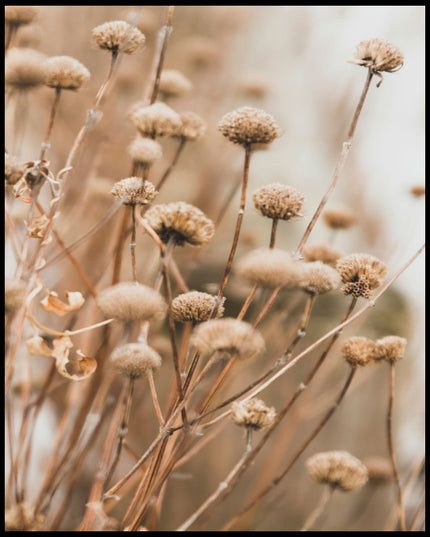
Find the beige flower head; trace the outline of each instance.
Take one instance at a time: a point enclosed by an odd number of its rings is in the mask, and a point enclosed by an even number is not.
[[[11,26],[20,27],[18,26],[27,25],[31,23],[36,19],[39,14],[39,11],[37,7],[33,6],[17,5],[19,6],[5,6],[4,14],[5,18],[5,22]]]
[[[180,137],[184,138],[189,141],[196,141],[200,139],[205,133],[207,129],[206,124],[202,118],[197,114],[191,111],[186,111],[179,114],[182,123],[181,128],[172,136],[176,137]]]
[[[349,364],[352,368],[368,365],[375,358],[375,344],[370,340],[364,337],[351,337],[342,345],[341,352],[343,357]]]
[[[379,361],[381,360],[385,360],[389,362],[394,363],[402,358],[403,358],[407,341],[406,339],[401,337],[395,336],[387,336],[377,340],[375,346],[375,360]]]
[[[330,228],[336,230],[344,230],[348,229],[357,224],[357,217],[354,211],[346,207],[338,207],[334,208],[325,210],[322,215],[325,224]]]
[[[200,322],[207,321],[210,317],[216,303],[216,297],[207,293],[195,291],[192,291],[178,295],[172,302],[172,313],[175,321],[184,322],[190,321],[195,322]],[[222,303],[217,310],[217,318],[222,317],[224,310]]]
[[[387,272],[387,266],[375,257],[367,254],[352,254],[343,257],[338,260],[336,265],[336,269],[339,273],[344,284],[341,289],[342,293],[346,295],[351,295],[355,297],[362,297],[368,299],[372,296],[371,291],[380,285]]]
[[[112,195],[126,205],[147,205],[151,203],[158,193],[152,183],[139,177],[131,177],[119,181],[114,184],[111,190]]]
[[[5,514],[5,531],[13,532],[14,531],[24,532],[31,531],[42,532],[45,524],[45,516],[40,513],[36,514],[35,507],[25,502],[21,502],[6,509]]]
[[[156,370],[161,366],[162,360],[158,353],[151,347],[143,343],[128,343],[115,348],[110,358],[111,362],[118,372],[133,379],[136,379],[146,374],[150,371]]]
[[[353,491],[362,488],[368,480],[368,472],[366,466],[358,459],[346,451],[329,451],[316,454],[307,459],[306,464],[307,469],[311,477],[319,483],[326,484],[344,491]]]
[[[274,117],[262,110],[245,106],[224,115],[218,124],[218,128],[223,135],[232,142],[238,144],[245,146],[249,146],[252,144],[268,144],[281,135],[281,129]]]
[[[92,35],[94,46],[100,49],[109,51],[113,53],[117,53],[121,51],[127,54],[135,54],[145,43],[145,36],[141,31],[124,21],[113,21],[111,22],[107,22],[96,27],[92,31]]]
[[[254,206],[262,215],[272,219],[290,220],[293,217],[302,216],[300,212],[305,199],[304,195],[295,189],[286,185],[277,183],[273,183],[260,188],[254,193],[253,198]]]
[[[319,261],[311,262],[301,263],[301,267],[299,283],[300,288],[307,293],[314,296],[330,292],[338,286],[340,282],[340,277],[338,272],[330,266]]]
[[[308,244],[304,246],[303,253],[304,259],[308,262],[320,261],[323,263],[335,268],[337,262],[343,255],[326,243],[316,243],[314,244]]]
[[[182,125],[180,115],[167,105],[160,102],[147,106],[134,106],[131,111],[128,117],[132,123],[143,136],[153,137],[158,136],[173,136],[180,132]]]
[[[180,201],[163,204],[153,205],[145,214],[145,218],[150,226],[158,235],[163,243],[167,243],[171,240],[177,245],[182,246],[186,243],[195,246],[200,246],[205,244],[213,237],[215,230],[214,224],[201,210],[194,206],[185,202]]]
[[[254,398],[243,401],[237,401],[232,404],[231,409],[231,418],[235,424],[249,429],[258,430],[271,426],[274,422],[277,413],[273,407],[268,407],[261,399],[255,398]]]
[[[226,354],[230,357],[235,356],[240,359],[246,359],[254,357],[261,353],[264,348],[264,340],[260,333],[252,327],[249,323],[232,318],[222,318],[209,320],[198,325],[194,329],[191,338],[191,343],[195,346],[196,350],[205,355],[210,355],[215,352]]]
[[[182,95],[186,93],[191,90],[193,86],[191,82],[185,75],[180,72],[176,70],[171,69],[167,69],[162,71],[160,76],[159,91],[167,97],[177,97]]]
[[[131,143],[128,148],[128,151],[133,161],[140,164],[145,165],[151,165],[162,157],[162,148],[160,144],[156,141],[146,137],[142,137],[138,135]]]
[[[403,55],[399,49],[387,41],[382,39],[374,38],[376,39],[367,40],[360,42],[355,51],[353,60],[348,61],[352,63],[369,68],[371,72],[380,76],[381,80],[377,85],[378,87],[382,81],[381,72],[396,72],[404,65],[404,59]]]
[[[8,51],[5,60],[5,85],[12,90],[28,90],[34,88],[43,84],[45,79],[45,68],[44,64],[46,56],[39,51],[29,48],[14,47]]]
[[[90,73],[84,65],[75,58],[68,56],[54,56],[46,60],[44,64],[45,68],[45,84],[46,86],[58,89],[77,90],[88,81],[90,77]]]

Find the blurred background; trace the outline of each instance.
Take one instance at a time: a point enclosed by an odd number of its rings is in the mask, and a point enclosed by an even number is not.
[[[344,254],[364,252],[385,261],[392,276],[424,243],[424,198],[411,195],[411,187],[424,184],[424,6],[176,6],[164,67],[182,72],[193,84],[185,95],[165,100],[175,111],[196,111],[207,123],[207,134],[201,141],[188,143],[157,202],[182,200],[196,205],[217,223],[217,234],[203,252],[185,248],[174,255],[191,289],[214,291],[221,278],[231,242],[240,195],[236,188],[243,166],[243,151],[223,138],[216,127],[223,114],[245,105],[264,109],[278,120],[284,133],[269,149],[252,156],[247,204],[237,257],[256,247],[269,245],[270,223],[253,209],[251,194],[262,185],[279,182],[305,193],[304,218],[279,225],[277,247],[294,250],[329,184],[366,77],[366,70],[348,62],[359,42],[377,37],[398,45],[406,61],[399,73],[386,73],[379,89],[372,83],[343,173],[326,207],[347,206],[358,215],[358,226],[334,236],[321,220],[314,229],[308,243],[333,240],[333,246]],[[103,108],[103,117],[91,135],[68,187],[59,229],[68,245],[76,238],[76,221],[81,231],[88,229],[104,215],[113,202],[109,190],[116,181],[129,176],[131,165],[127,147],[136,134],[127,116],[130,106],[143,98],[165,9],[161,6],[41,6],[38,22],[19,31],[15,45],[34,47],[49,56],[70,55],[82,62],[91,72],[91,81],[78,94],[63,91],[49,156],[54,172],[60,169],[108,68],[109,54],[91,47],[91,29],[110,20],[132,20],[148,37],[145,49],[135,55],[122,57],[114,87]],[[322,492],[304,470],[305,458],[320,450],[345,449],[358,457],[387,456],[385,428],[389,381],[388,368],[383,365],[359,371],[344,403],[287,477],[244,523],[243,530],[298,530]],[[341,337],[360,335],[376,339],[390,334],[408,338],[405,357],[397,366],[394,428],[396,452],[402,482],[419,462],[424,454],[424,255],[420,256],[365,317],[352,324]],[[348,370],[339,358],[338,345],[297,407],[261,453],[252,469],[205,529],[218,529],[288,460],[337,395]],[[220,436],[223,457],[212,443],[171,480],[167,492],[159,529],[173,530],[220,482],[241,454],[241,432],[229,423]],[[392,482],[350,494],[337,493],[318,526],[319,530],[382,530],[396,496]],[[5,125],[8,150],[24,161],[36,158],[45,131],[54,90],[43,88],[7,102]],[[272,318],[261,327],[268,337],[268,356],[280,353],[303,304],[285,291],[277,300]],[[329,330],[341,319],[347,306],[343,295],[326,296],[317,301],[306,337],[299,350]],[[107,236],[114,230],[112,222],[77,250],[82,267],[100,274],[106,262]],[[279,408],[308,371],[307,364],[293,369],[288,379],[281,379],[262,395],[267,403]],[[45,272],[46,284],[59,293],[83,286],[65,259]],[[141,280],[150,279],[158,261],[148,237],[139,237],[138,253]],[[248,290],[233,274],[226,290],[226,315],[236,314]],[[91,478],[90,463],[81,488],[64,521],[64,528],[74,527],[81,514]],[[224,396],[240,389],[263,369],[259,363],[244,367],[225,388]],[[46,455],[45,429],[56,429],[55,399],[51,413],[47,410],[39,422],[40,462]],[[150,172],[159,177],[175,154],[175,140],[162,139],[164,158]],[[138,445],[136,424],[153,418],[136,408],[130,443]],[[14,273],[14,259],[6,242],[6,275]],[[420,487],[407,500],[413,513],[422,497]],[[12,208],[18,226],[22,210],[17,201]],[[129,263],[124,263],[122,279],[131,278]],[[290,304],[290,316],[282,314]]]

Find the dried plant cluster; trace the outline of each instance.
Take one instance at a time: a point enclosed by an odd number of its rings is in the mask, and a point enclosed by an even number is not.
[[[271,145],[289,143],[275,110],[266,111],[264,102],[271,81],[252,73],[226,86],[223,69],[235,36],[246,23],[246,6],[88,6],[5,6],[5,75],[6,103],[5,204],[7,254],[5,288],[6,531],[196,531],[320,529],[322,509],[340,511],[326,502],[337,488],[361,506],[342,517],[340,531],[359,530],[371,517],[358,514],[371,506],[373,495],[382,490],[384,505],[372,518],[372,529],[411,530],[422,524],[420,507],[416,502],[421,467],[398,461],[396,437],[393,433],[394,383],[398,360],[410,358],[408,326],[375,330],[365,317],[378,309],[398,277],[421,252],[398,267],[368,252],[340,251],[333,244],[334,234],[348,234],[363,223],[354,207],[326,206],[349,149],[367,92],[375,91],[374,77],[400,70],[405,59],[397,47],[379,38],[361,42],[347,61],[365,67],[360,103],[349,102],[352,121],[332,182],[313,215],[305,192],[282,180],[263,178],[257,186],[253,174],[254,158],[271,159]],[[23,30],[38,23],[49,39],[49,47],[39,50]],[[366,413],[378,424],[374,442],[357,441],[362,426],[369,431]],[[360,389],[364,385],[376,386],[371,412]],[[230,111],[219,96],[230,91],[241,100]],[[330,230],[331,241],[313,241],[313,227]],[[306,473],[325,489],[321,503],[313,507],[315,485]],[[258,220],[260,238],[251,238],[248,215]],[[366,118],[376,140],[389,126],[370,123]],[[240,159],[240,175],[233,191],[234,159]],[[295,244],[292,229],[301,229],[302,240]],[[421,198],[425,191],[417,185],[410,194]],[[65,28],[59,26],[61,9],[67,14]],[[353,396],[360,415],[347,402]],[[390,91],[388,80],[377,94]],[[380,399],[389,385],[389,400]],[[200,8],[211,15],[199,18]]]

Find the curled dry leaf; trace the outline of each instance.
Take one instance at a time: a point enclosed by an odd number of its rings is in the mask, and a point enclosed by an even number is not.
[[[28,351],[31,355],[46,356],[51,356],[53,348],[48,344],[47,340],[46,340],[40,336],[35,336],[28,339],[25,343]]]
[[[70,312],[78,309],[84,304],[85,300],[80,292],[66,292],[65,294],[68,300],[68,304],[64,303],[58,298],[58,294],[54,292],[50,292],[48,296],[43,299],[40,303],[45,310],[54,312],[57,316],[62,316]]]
[[[28,228],[29,233],[32,238],[43,238],[43,234],[46,228],[49,223],[49,220],[46,215],[41,215],[41,216],[33,219],[29,225]]]

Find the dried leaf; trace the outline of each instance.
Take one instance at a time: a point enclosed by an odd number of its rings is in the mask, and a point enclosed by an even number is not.
[[[54,312],[57,316],[62,316],[70,312],[78,309],[84,304],[85,300],[80,292],[66,292],[65,294],[68,300],[68,304],[61,301],[58,297],[57,293],[51,291],[48,296],[43,299],[40,303],[45,310]]]
[[[81,357],[72,361],[68,359],[69,352],[68,347],[64,347],[64,353],[63,355],[59,352],[56,357],[56,367],[59,374],[68,379],[77,381],[86,379],[94,372],[97,366],[96,360],[86,356],[79,350],[75,353]]]
[[[49,220],[45,214],[33,219],[29,225],[28,228],[29,233],[32,238],[42,238],[44,232],[46,228],[49,223]]]
[[[29,353],[32,355],[45,356],[52,356],[53,348],[49,346],[47,341],[43,338],[39,336],[35,336],[25,341],[25,344]]]

